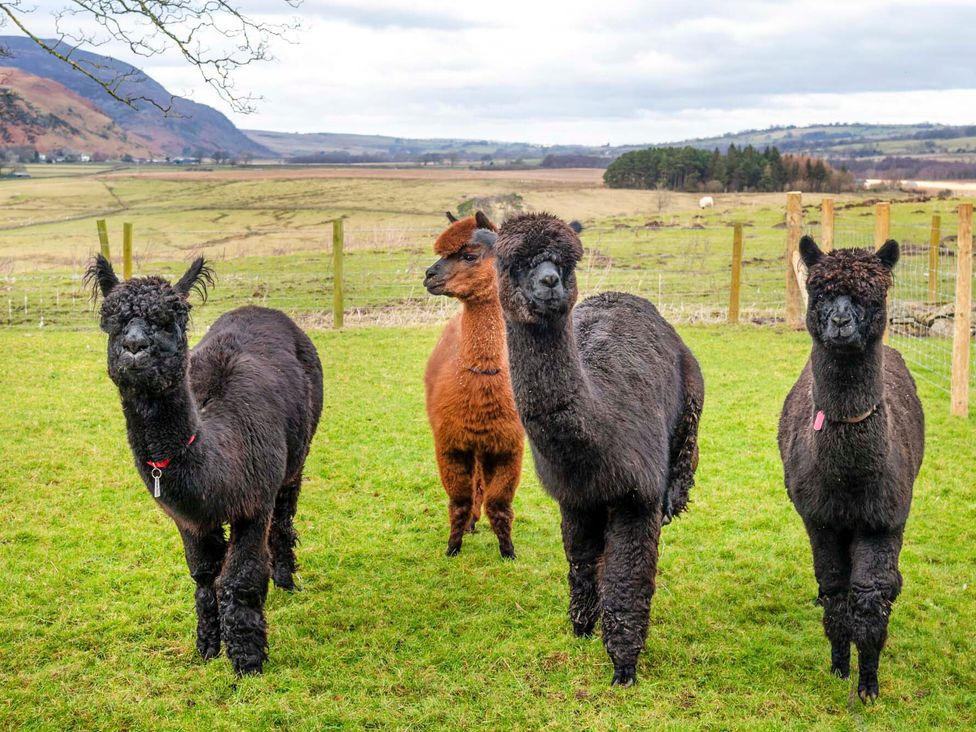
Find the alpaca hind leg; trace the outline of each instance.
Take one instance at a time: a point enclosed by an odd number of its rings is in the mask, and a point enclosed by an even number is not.
[[[658,556],[658,543],[663,515],[661,510],[630,502],[616,504],[610,510],[605,538],[604,562],[601,586],[604,643],[614,666],[613,685],[629,686],[636,682],[636,662],[646,640],[651,600],[654,593]]]
[[[447,552],[447,556],[456,556],[460,551],[464,532],[470,525],[473,507],[474,479],[474,455],[472,451],[446,450],[438,453],[438,463],[442,482],[449,498],[448,510],[449,514],[450,530]]]
[[[848,678],[850,671],[851,624],[848,598],[851,572],[850,535],[829,528],[819,527],[810,522],[805,522],[812,549],[815,575],[818,583],[818,602],[823,608],[823,625],[825,633],[831,644],[831,656],[832,672],[840,678]]]
[[[898,568],[898,561],[903,535],[899,532],[855,537],[852,546],[852,567],[851,586],[849,599],[853,640],[858,650],[859,666],[858,693],[863,703],[876,699],[879,693],[878,670],[880,655],[887,638],[887,629],[892,605],[901,590],[902,578]]]
[[[196,645],[199,653],[206,660],[216,657],[220,651],[220,626],[217,597],[214,586],[215,581],[220,573],[227,546],[222,527],[218,526],[201,533],[197,533],[185,528],[180,527],[180,533],[183,541],[186,560],[190,573],[196,584],[195,603],[197,618],[197,636]]]
[[[568,579],[570,592],[569,616],[576,636],[583,637],[591,635],[601,611],[601,602],[598,581],[598,563],[604,551],[604,537],[606,525],[606,509],[598,508],[582,511],[561,507],[562,520],[561,525],[564,548],[569,567]]]
[[[267,658],[267,638],[264,605],[268,588],[271,558],[267,540],[270,516],[232,523],[230,543],[222,572],[216,583],[220,614],[222,638],[229,658],[237,675],[260,673]]]
[[[295,589],[293,574],[297,571],[297,562],[295,554],[295,548],[298,538],[293,521],[296,512],[301,485],[301,475],[299,477],[281,487],[276,498],[269,536],[269,546],[272,558],[272,578],[276,587],[290,591]]]
[[[500,553],[503,558],[510,559],[516,558],[512,537],[512,526],[514,518],[512,503],[520,476],[520,454],[485,454],[479,458],[485,486],[485,509],[494,532],[498,540]]]

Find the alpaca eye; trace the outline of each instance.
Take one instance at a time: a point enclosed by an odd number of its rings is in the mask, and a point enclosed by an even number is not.
[[[473,262],[478,259],[477,255],[467,253],[462,256],[462,260],[466,262]]]

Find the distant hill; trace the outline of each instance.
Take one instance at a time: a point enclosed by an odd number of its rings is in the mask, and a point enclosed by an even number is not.
[[[713,137],[685,140],[668,144],[681,146],[686,145],[710,150],[717,148],[724,152],[729,145],[762,147],[775,145],[782,153],[801,153],[836,159],[893,156],[936,156],[947,159],[976,156],[976,125],[955,126],[923,123],[909,125],[843,124],[773,127],[762,130],[750,130]]]
[[[155,155],[180,156],[202,151],[208,154],[220,150],[235,155],[271,156],[270,151],[240,132],[227,117],[211,107],[179,97],[174,97],[160,84],[133,66],[105,56],[79,50],[73,52],[71,56],[101,78],[112,79],[127,75],[120,87],[120,95],[146,97],[165,107],[172,102],[170,114],[164,115],[148,101],[135,101],[133,107],[113,99],[96,83],[45,52],[27,38],[15,36],[0,36],[0,46],[12,53],[11,57],[0,60],[1,64],[53,82],[88,102],[134,142],[139,150],[150,150]],[[42,110],[47,102],[26,88],[11,89],[0,79],[0,89],[9,88],[25,102]],[[49,139],[53,141],[58,133],[53,127]],[[75,146],[66,139],[60,147]]]
[[[465,161],[485,161],[539,163],[549,156],[551,161],[585,159],[587,167],[605,165],[626,152],[655,147],[690,147],[726,152],[730,144],[760,148],[775,146],[784,154],[799,154],[838,160],[878,159],[891,156],[964,161],[976,160],[976,126],[954,126],[930,124],[899,125],[851,124],[832,124],[803,127],[788,126],[738,132],[718,136],[654,144],[617,146],[547,145],[453,138],[423,139],[332,133],[294,133],[244,130],[249,137],[281,157],[306,162],[402,162],[428,159],[432,162],[453,157]]]
[[[576,145],[558,145],[550,146],[526,143],[450,138],[417,139],[387,136],[333,133],[294,133],[253,130],[243,130],[250,138],[284,158],[302,158],[304,162],[313,162],[317,156],[324,162],[392,162],[423,161],[424,156],[432,157],[431,162],[453,156],[460,160],[489,162],[493,161],[508,162],[520,160],[537,164],[548,155],[584,155],[603,158],[608,162],[618,155],[622,149]]]
[[[119,157],[128,154],[138,157],[153,156],[151,142],[136,135],[129,135],[88,100],[72,92],[56,81],[39,77],[14,68],[0,67],[0,144],[4,147],[27,147],[42,151],[61,149],[100,153],[110,157]]]

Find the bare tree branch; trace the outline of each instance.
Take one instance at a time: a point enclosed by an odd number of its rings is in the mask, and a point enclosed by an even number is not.
[[[290,42],[290,34],[300,26],[296,18],[280,23],[268,22],[246,13],[230,0],[63,0],[65,6],[52,13],[59,39],[52,41],[33,31],[36,8],[26,6],[22,0],[0,0],[0,26],[10,23],[41,49],[101,86],[110,97],[135,109],[140,101],[148,103],[165,113],[170,111],[173,104],[139,94],[132,83],[142,78],[141,74],[125,72],[75,57],[75,51],[95,48],[114,41],[126,44],[133,54],[148,58],[173,51],[179,53],[188,64],[197,68],[203,79],[234,112],[247,113],[254,111],[257,97],[236,90],[235,72],[253,63],[272,60],[269,47],[273,39]],[[278,0],[282,10],[296,10],[303,0]],[[10,54],[0,47],[0,57]]]

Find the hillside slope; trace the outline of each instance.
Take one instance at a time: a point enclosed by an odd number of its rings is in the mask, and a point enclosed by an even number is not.
[[[127,154],[137,157],[151,156],[153,151],[150,142],[137,135],[129,135],[90,102],[54,81],[35,76],[14,68],[0,67],[0,143],[4,146],[29,146],[42,153],[52,153],[59,149],[69,152],[83,152],[117,158]]]
[[[776,127],[760,130],[749,130],[707,138],[699,138],[672,143],[668,145],[687,145],[699,148],[726,150],[731,143],[739,146],[751,145],[755,147],[775,146],[783,153],[791,152],[827,156],[834,158],[883,156],[887,155],[951,157],[976,154],[976,125],[957,126],[924,123],[899,125],[879,124],[840,124]]]
[[[2,60],[3,65],[56,82],[89,102],[127,134],[145,141],[155,154],[184,155],[200,150],[208,154],[220,150],[233,154],[270,155],[270,151],[241,133],[227,117],[211,107],[179,97],[173,97],[163,86],[135,67],[108,57],[80,50],[74,50],[71,57],[100,78],[111,80],[126,76],[118,88],[122,96],[148,98],[165,107],[172,101],[171,111],[166,116],[148,101],[137,99],[131,107],[111,98],[100,85],[48,54],[27,38],[0,35],[0,45],[13,55]],[[41,100],[28,97],[36,106]]]

